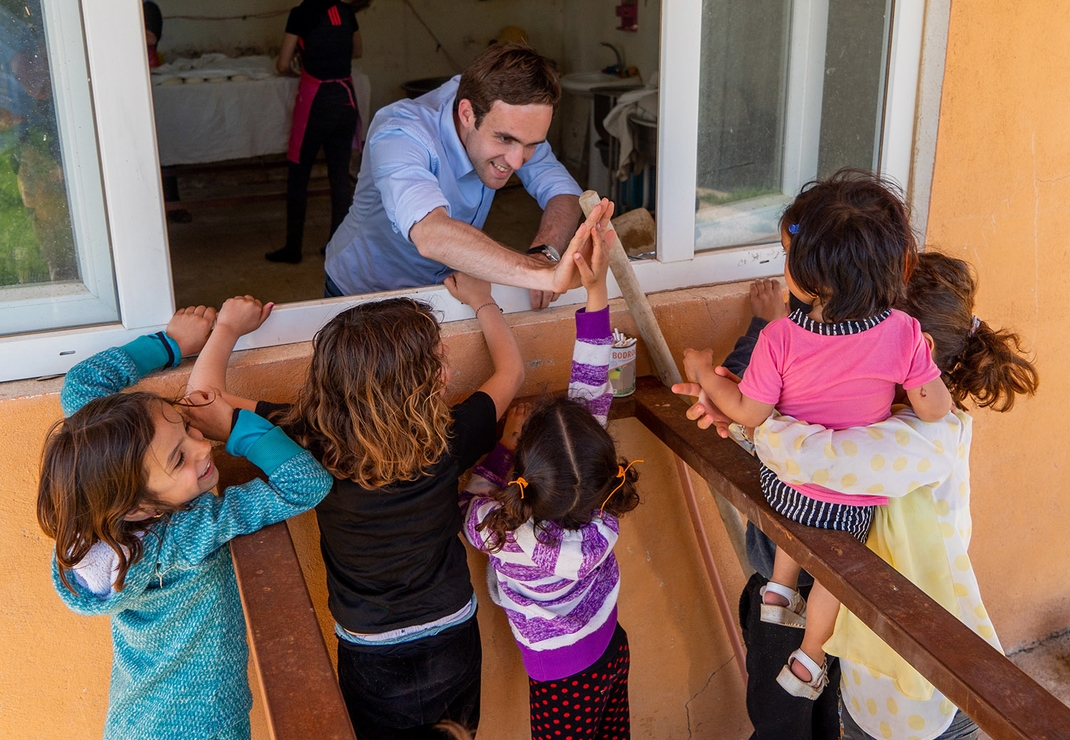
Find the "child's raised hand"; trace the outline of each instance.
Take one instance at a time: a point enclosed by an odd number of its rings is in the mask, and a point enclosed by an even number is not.
[[[598,224],[605,210],[609,205],[609,201],[604,199],[594,207],[585,220],[579,227],[562,256],[554,272],[552,281],[554,292],[560,294],[578,286],[579,282],[575,267],[575,254],[580,253],[587,257],[591,250],[591,232]]]
[[[218,314],[214,308],[200,305],[178,309],[169,322],[165,330],[166,334],[178,344],[183,358],[197,353],[204,347]]]
[[[462,303],[474,309],[485,304],[494,302],[491,293],[491,284],[484,280],[473,277],[465,273],[455,272],[445,278],[444,284],[450,295]]]
[[[224,328],[231,331],[238,336],[242,336],[259,328],[269,316],[274,306],[272,302],[265,304],[249,295],[233,297],[225,301],[219,312],[216,325],[218,330]]]
[[[519,403],[509,409],[507,413],[500,442],[505,447],[511,451],[515,451],[520,435],[521,430],[524,423],[530,414],[531,406],[529,403]]]
[[[181,404],[182,414],[191,426],[199,431],[208,439],[224,442],[228,440],[232,427],[234,409],[225,399],[222,393],[216,390],[195,390],[188,393]]]
[[[611,241],[607,237],[614,227],[610,227],[610,232],[603,233],[601,226],[597,226],[591,233],[591,259],[589,263],[580,251],[575,254],[576,268],[580,275],[580,281],[589,296],[592,291],[606,291],[606,276],[609,271],[609,253]]]

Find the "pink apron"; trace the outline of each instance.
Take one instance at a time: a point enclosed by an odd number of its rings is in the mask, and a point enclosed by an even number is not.
[[[363,143],[361,131],[362,127],[359,110],[356,105],[353,93],[352,77],[327,80],[320,80],[302,70],[294,106],[291,131],[288,146],[287,159],[297,165],[300,161],[300,153],[313,101],[321,84],[340,84],[345,88],[350,99],[349,105],[357,109],[357,124],[353,142],[354,149],[361,152]]]

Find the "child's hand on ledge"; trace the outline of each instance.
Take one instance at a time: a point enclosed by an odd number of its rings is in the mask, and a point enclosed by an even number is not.
[[[223,329],[230,331],[235,336],[243,336],[259,328],[269,316],[274,306],[272,302],[265,304],[249,295],[233,297],[224,302],[219,312],[216,324],[216,331]]]
[[[197,354],[203,348],[212,329],[217,316],[216,308],[200,305],[178,309],[167,325],[165,331],[168,336],[175,340],[179,347],[183,357]]]

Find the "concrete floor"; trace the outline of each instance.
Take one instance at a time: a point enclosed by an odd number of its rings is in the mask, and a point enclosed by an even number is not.
[[[306,219],[303,261],[297,265],[269,263],[263,255],[282,246],[285,238],[285,201],[281,199],[227,206],[198,206],[198,200],[253,194],[285,194],[286,166],[275,166],[232,172],[193,174],[179,177],[180,196],[188,206],[193,219],[189,223],[167,222],[175,293],[177,306],[204,304],[218,307],[227,297],[247,293],[263,300],[283,303],[322,298],[324,282],[323,256],[318,252],[329,241],[330,205],[328,196],[310,197]],[[542,211],[521,186],[511,184],[497,193],[484,231],[502,243],[521,250],[531,245]],[[325,167],[317,166],[309,191],[327,188]]]
[[[1070,706],[1070,630],[1060,635],[1051,637],[1031,647],[1018,650],[1008,655],[1011,661],[1053,695],[1066,705]],[[994,740],[983,731],[980,735],[980,740]]]

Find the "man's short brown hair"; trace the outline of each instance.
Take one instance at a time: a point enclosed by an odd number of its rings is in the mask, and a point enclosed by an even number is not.
[[[536,104],[556,106],[561,96],[561,88],[556,70],[551,62],[526,45],[516,44],[494,44],[484,51],[471,62],[462,73],[454,106],[455,112],[460,100],[469,99],[475,114],[475,123],[478,127],[495,102],[499,100],[509,105],[527,105]]]

